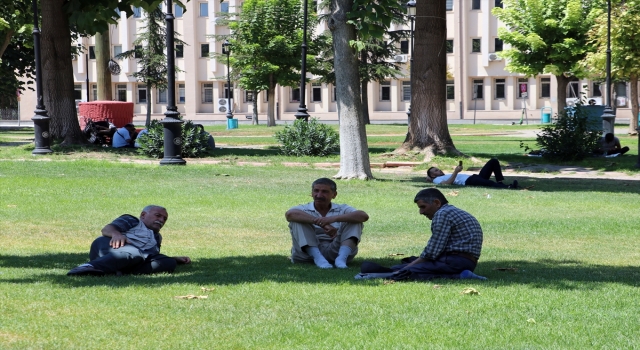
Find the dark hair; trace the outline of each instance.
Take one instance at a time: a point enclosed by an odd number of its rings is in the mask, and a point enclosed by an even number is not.
[[[312,189],[313,191],[313,187],[318,184],[326,185],[330,186],[331,190],[335,192],[337,192],[337,184],[332,180],[328,178],[319,178],[312,183]]]
[[[437,168],[435,167],[430,167],[427,171],[427,177],[429,177],[430,179],[434,179],[433,178],[430,174],[431,170]]]
[[[609,133],[605,134],[604,138],[606,142],[610,142],[614,140],[614,134],[612,133]]]
[[[427,203],[433,203],[434,200],[437,199],[443,204],[441,205],[448,204],[448,202],[444,195],[436,188],[429,188],[421,190],[417,193],[414,199],[414,203],[417,203],[417,201],[421,200]]]

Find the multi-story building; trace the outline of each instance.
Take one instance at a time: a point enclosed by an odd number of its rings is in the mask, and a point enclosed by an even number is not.
[[[505,61],[497,54],[504,48],[497,36],[498,27],[502,24],[490,13],[493,7],[502,5],[502,0],[447,0],[447,38],[446,47],[447,61],[454,78],[446,83],[448,119],[519,119],[525,106],[529,116],[539,120],[541,109],[556,112],[556,81],[553,75],[541,75],[529,78],[505,71]],[[178,110],[186,119],[201,121],[225,121],[227,98],[232,98],[234,116],[242,121],[251,114],[254,95],[235,86],[229,91],[226,79],[226,59],[212,58],[211,53],[222,53],[222,45],[210,36],[229,33],[228,27],[217,24],[216,14],[241,10],[242,0],[218,0],[185,2],[186,10],[174,5],[175,28],[186,45],[176,45],[176,65],[182,70],[177,74],[175,90]],[[151,99],[151,113],[154,118],[162,118],[166,108],[167,92],[148,88],[130,75],[137,70],[136,59],[116,59],[121,68],[120,74],[112,76],[113,98],[117,100],[133,102],[136,123],[145,120],[147,99]],[[408,74],[404,78],[370,83],[368,100],[371,120],[396,120],[403,123],[407,120],[406,112],[410,105],[411,85]],[[92,101],[97,99],[94,38],[82,38],[80,44],[90,49],[73,60],[76,100]],[[325,120],[338,120],[334,86],[316,81],[311,77],[306,89],[305,101],[310,115]],[[109,33],[112,57],[133,48],[132,43],[143,24],[145,13],[136,7],[133,17],[126,18],[123,13],[118,25],[110,26]],[[299,105],[300,92],[298,88],[278,87],[276,93],[276,119],[292,121]],[[602,101],[598,82],[577,79],[569,84],[567,96],[572,99],[583,95],[595,99],[599,105]],[[21,99],[21,120],[30,120],[35,104],[33,92],[29,91]],[[409,42],[402,42],[399,48],[401,53],[394,58],[408,69],[410,58]],[[627,86],[623,83],[614,86],[617,96],[616,106],[627,107]],[[260,119],[265,120],[267,103],[264,91],[257,96]]]

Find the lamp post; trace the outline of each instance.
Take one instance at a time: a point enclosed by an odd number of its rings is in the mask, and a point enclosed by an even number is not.
[[[174,24],[173,5],[172,0],[167,0],[166,27],[167,64],[168,84],[167,90],[168,94],[167,109],[164,114],[166,118],[159,122],[163,125],[164,135],[164,158],[160,161],[160,165],[185,165],[186,161],[181,158],[182,144],[182,126],[183,122],[180,118],[180,114],[175,103],[175,59],[174,36]]]
[[[411,115],[412,98],[414,89],[413,88],[413,69],[414,47],[414,24],[416,13],[416,0],[411,0],[406,3],[407,10],[407,14],[410,20],[411,25],[410,29],[411,33],[410,40],[411,40],[410,49],[410,88],[411,92],[410,101],[409,107],[407,112],[408,120],[408,124],[410,123]]]
[[[228,90],[227,97],[228,107],[226,116],[229,120],[233,118],[233,114],[231,110],[231,96],[232,92],[230,76],[230,50],[231,45],[228,40],[225,40],[222,45],[223,51],[223,53],[227,55],[227,92]]]
[[[36,77],[36,94],[37,102],[34,116],[32,119],[34,123],[35,148],[32,152],[33,155],[40,155],[52,153],[50,146],[50,133],[49,128],[50,118],[43,102],[41,57],[40,34],[38,16],[37,0],[32,0],[32,6],[34,17],[34,26],[33,30],[34,46]]]
[[[307,44],[307,32],[308,10],[308,0],[303,0],[303,41],[301,47],[302,51],[301,58],[301,72],[300,95],[300,103],[297,112],[294,116],[298,119],[305,119],[306,122],[309,117],[306,106],[305,102],[305,98],[306,92],[305,93],[306,79],[306,66]]]
[[[614,122],[615,116],[612,109],[611,102],[611,46],[610,48],[611,40],[611,0],[608,0],[608,8],[607,12],[608,16],[607,29],[607,39],[606,62],[606,104],[605,108],[601,117],[603,121],[603,134],[610,133],[614,133]]]

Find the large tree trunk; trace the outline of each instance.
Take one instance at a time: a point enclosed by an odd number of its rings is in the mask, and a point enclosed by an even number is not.
[[[632,115],[630,119],[629,130],[629,134],[633,135],[637,134],[636,128],[638,127],[638,118],[639,108],[638,97],[639,99],[638,92],[638,74],[630,74],[630,89],[631,109]]]
[[[556,76],[557,84],[557,114],[565,110],[566,106],[567,90],[567,86],[570,82],[570,78],[568,78],[561,74]]]
[[[411,113],[408,134],[403,144],[396,152],[414,151],[424,153],[425,161],[429,161],[435,154],[460,154],[454,145],[448,129],[446,106],[446,77],[447,71],[446,56],[433,48],[440,47],[447,37],[446,32],[446,22],[442,19],[446,18],[445,1],[423,1],[417,3],[417,14],[416,18],[414,55],[422,58],[413,61],[411,72],[412,87],[411,92]]]
[[[64,0],[41,0],[42,26],[41,42],[43,81],[43,93],[45,106],[51,119],[50,130],[52,138],[61,139],[63,145],[85,143],[86,139],[80,130],[74,98],[74,87],[71,48],[71,39],[67,15],[62,10]]]
[[[259,124],[258,115],[258,97],[259,91],[253,91],[252,111],[252,125],[257,125]]]
[[[12,29],[8,29],[5,35],[5,37],[1,46],[0,47],[0,58],[1,58],[4,52],[11,42],[12,37],[15,32],[16,31]]]
[[[269,78],[269,87],[267,91],[268,106],[267,107],[267,127],[276,126],[275,119],[275,92],[276,84],[272,73]]]
[[[96,71],[97,75],[97,90],[98,100],[105,100],[110,101],[113,99],[111,83],[111,74],[108,68],[108,64],[110,57],[110,47],[109,32],[105,31],[104,33],[97,33],[95,37]]]
[[[331,0],[331,16],[328,22],[329,28],[332,33],[334,49],[334,61],[337,95],[341,97],[337,100],[338,113],[340,120],[340,171],[333,178],[350,179],[354,178],[366,180],[373,178],[370,167],[365,125],[363,120],[360,88],[359,65],[357,53],[350,45],[350,41],[356,40],[356,31],[354,26],[347,23],[347,13],[353,6],[353,0]]]

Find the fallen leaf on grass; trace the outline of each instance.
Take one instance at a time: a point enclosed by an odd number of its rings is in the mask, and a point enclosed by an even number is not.
[[[439,289],[443,286],[441,285],[437,285],[437,284],[432,287],[435,289]]]
[[[406,254],[402,253],[393,253],[389,254],[389,256],[403,256]]]
[[[478,291],[474,288],[465,288],[461,293],[461,294],[466,295],[480,295],[480,292]]]
[[[459,191],[452,191],[446,195],[450,196],[457,196],[459,195]]]
[[[201,289],[202,291],[207,292],[215,290],[215,288],[213,288],[201,287]]]
[[[499,268],[495,268],[492,270],[501,271],[512,271],[514,272],[518,271],[518,268],[508,267],[503,267],[505,268],[500,267]]]
[[[397,281],[391,280],[385,280],[384,283],[384,285],[393,284]]]
[[[205,295],[195,296],[197,295],[186,295],[184,296],[176,296],[173,298],[180,299],[206,299],[209,297]]]
[[[484,196],[488,199],[492,198],[490,197],[492,196],[488,193],[485,193]]]
[[[7,207],[11,207],[12,208],[17,207],[17,205],[7,205]]]
[[[534,324],[536,323],[535,319],[531,318],[530,317],[527,321],[528,323],[532,323]]]

